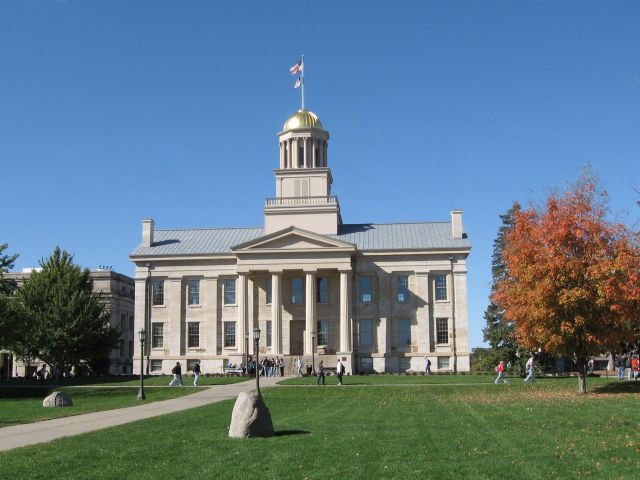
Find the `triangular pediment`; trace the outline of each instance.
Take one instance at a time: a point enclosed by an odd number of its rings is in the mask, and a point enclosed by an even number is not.
[[[330,249],[345,249],[352,250],[356,247],[352,244],[323,235],[292,227],[255,239],[249,242],[231,247],[234,252],[245,252],[271,250],[293,250],[300,251]]]

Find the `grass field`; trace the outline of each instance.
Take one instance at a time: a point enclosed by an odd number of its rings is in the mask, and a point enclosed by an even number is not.
[[[227,433],[233,402],[229,401],[32,447],[0,453],[0,476],[15,479],[90,478],[191,479],[235,479],[244,477],[263,479],[324,479],[423,478],[427,479],[494,478],[524,479],[557,478],[637,478],[640,470],[640,382],[619,384],[598,379],[589,382],[590,394],[581,397],[576,394],[576,379],[542,379],[534,385],[524,385],[516,378],[510,385],[476,384],[398,386],[377,384],[339,387],[296,386],[267,389],[262,392],[272,414],[277,435],[267,439],[228,439]],[[449,377],[451,382],[458,382],[462,377]]]
[[[106,377],[80,377],[64,378],[59,380],[59,387],[69,386],[92,385],[129,386],[139,386],[139,377],[129,376],[108,376]],[[222,385],[240,382],[250,379],[250,377],[201,376],[199,380],[199,385],[203,386],[212,385]],[[173,377],[169,375],[153,375],[144,378],[144,384],[151,386],[167,386],[170,381]],[[36,386],[40,385],[39,381],[34,379],[17,379],[15,380],[4,380],[0,381],[0,387],[5,386]],[[184,385],[192,385],[193,381],[193,376],[183,376],[183,381]],[[50,385],[51,381],[46,381],[45,385]]]

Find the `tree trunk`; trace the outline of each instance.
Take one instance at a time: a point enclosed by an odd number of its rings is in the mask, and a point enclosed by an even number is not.
[[[586,384],[587,362],[587,357],[576,357],[576,364],[578,372],[578,394],[586,394]]]

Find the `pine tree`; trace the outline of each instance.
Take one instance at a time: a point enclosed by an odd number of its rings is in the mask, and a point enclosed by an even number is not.
[[[88,269],[84,269],[74,264],[72,255],[57,246],[52,255],[40,262],[42,270],[33,272],[20,288],[15,297],[26,332],[16,345],[16,352],[24,357],[37,358],[59,368],[67,366],[77,365],[82,361],[93,362],[108,358],[110,352],[118,343],[121,333],[109,324],[110,312],[101,295],[93,291],[93,282]]]
[[[16,318],[12,309],[12,302],[10,297],[14,292],[17,286],[15,281],[9,279],[5,279],[3,274],[9,272],[13,267],[18,254],[11,255],[3,254],[8,245],[6,244],[0,244],[0,347],[7,347],[10,343],[16,331]]]

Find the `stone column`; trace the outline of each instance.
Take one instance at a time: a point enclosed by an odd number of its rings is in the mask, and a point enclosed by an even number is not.
[[[429,272],[416,272],[416,311],[417,333],[417,341],[418,351],[427,354],[430,350],[430,321],[429,314],[430,310],[429,285]]]
[[[147,342],[151,342],[151,326],[145,324],[147,305],[147,297],[146,284],[147,280],[146,273],[144,277],[135,279],[135,301],[134,324],[134,340],[133,373],[138,374],[140,373],[140,346],[138,336],[138,331],[144,328],[147,332]],[[13,375],[15,371],[15,365],[17,365],[14,360],[14,372],[9,372]],[[145,344],[145,351],[147,348],[150,344]]]
[[[316,271],[306,272],[305,289],[306,294],[305,299],[306,325],[305,331],[304,352],[305,355],[311,355],[313,347],[313,341],[311,336],[311,332],[316,330],[316,312],[315,308],[316,304],[315,300],[316,298],[316,279],[315,281]]]
[[[169,333],[169,354],[172,356],[180,356],[184,350],[185,344],[185,328],[183,314],[183,307],[184,299],[182,293],[182,278],[170,278],[165,281],[165,303],[167,310],[167,320],[169,324],[169,331],[164,334]]]
[[[319,165],[318,166],[317,149],[317,140],[313,139],[311,144],[312,152],[312,164],[313,168],[317,168]]]
[[[216,276],[213,277],[205,277],[203,281],[205,328],[205,348],[208,355],[218,355],[218,333],[219,329],[218,306],[218,280]]]
[[[351,352],[351,346],[350,311],[349,306],[350,302],[349,283],[350,271],[340,271],[340,352]]]
[[[299,156],[298,147],[298,139],[292,139],[292,152],[291,150],[292,166],[294,168],[298,168],[299,163],[298,162],[298,154]]]
[[[271,303],[271,308],[272,312],[271,316],[272,324],[272,354],[278,355],[282,353],[282,309],[281,280],[282,272],[272,272]],[[266,331],[265,333],[265,339],[266,337]]]
[[[245,353],[245,341],[244,337],[247,323],[247,273],[242,273],[238,275],[237,294],[237,308],[236,339],[236,347],[239,354]]]
[[[281,141],[279,145],[280,147],[280,154],[279,161],[280,169],[283,169],[284,167],[284,143],[282,142]]]

